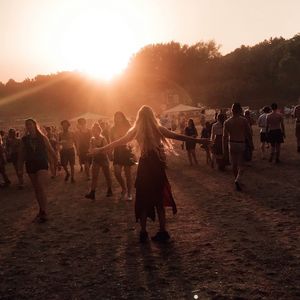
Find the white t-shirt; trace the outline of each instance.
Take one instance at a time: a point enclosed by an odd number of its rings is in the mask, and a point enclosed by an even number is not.
[[[263,114],[259,116],[257,123],[260,128],[261,128],[260,132],[262,133],[266,133],[267,123],[267,115],[268,114],[264,113]]]

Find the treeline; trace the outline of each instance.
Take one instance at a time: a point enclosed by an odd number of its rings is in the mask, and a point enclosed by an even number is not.
[[[167,91],[180,94],[180,99],[195,105],[199,102],[210,107],[227,107],[234,101],[239,101],[248,106],[255,108],[260,107],[266,103],[276,101],[281,105],[295,104],[300,96],[300,33],[291,39],[273,38],[264,41],[252,47],[242,46],[229,54],[222,56],[219,50],[219,46],[213,41],[196,43],[195,45],[184,45],[174,42],[150,45],[143,48],[131,58],[127,69],[120,77],[108,84],[101,83],[90,80],[78,73],[66,72],[49,75],[39,75],[32,79],[26,79],[22,82],[17,82],[11,79],[6,83],[0,83],[0,116],[9,114],[18,115],[34,115],[39,114],[46,115],[71,116],[86,111],[93,111],[108,115],[117,109],[121,109],[128,113],[132,113],[142,104],[148,104],[158,107],[163,98],[158,96]]]

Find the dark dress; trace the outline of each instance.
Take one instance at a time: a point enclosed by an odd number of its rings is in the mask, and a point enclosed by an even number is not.
[[[136,191],[135,214],[137,223],[144,211],[150,219],[155,220],[155,207],[172,207],[174,215],[177,211],[175,202],[171,191],[171,187],[167,178],[165,168],[166,170],[166,164],[163,158],[162,150],[157,151],[153,151],[141,156],[139,161],[136,180],[135,185]]]
[[[48,170],[48,159],[46,147],[43,137],[44,136],[37,135],[36,137],[32,137],[29,135],[22,137],[23,146],[24,144],[25,156],[25,164],[26,170],[28,174],[34,174],[41,170]]]
[[[184,131],[184,133],[185,135],[190,137],[194,137],[198,135],[196,128],[186,127]],[[185,143],[186,149],[187,151],[192,150],[194,150],[196,146],[196,143],[191,141],[186,141]]]

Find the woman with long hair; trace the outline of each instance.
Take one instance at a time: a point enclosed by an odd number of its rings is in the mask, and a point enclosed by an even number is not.
[[[142,106],[138,112],[136,120],[134,125],[124,136],[108,145],[99,149],[95,149],[91,154],[95,155],[102,152],[109,151],[119,146],[124,145],[135,139],[139,145],[140,155],[135,186],[136,188],[135,214],[137,223],[139,220],[141,226],[140,239],[141,243],[148,241],[148,234],[146,228],[147,218],[155,219],[155,210],[157,211],[160,227],[159,231],[152,239],[153,241],[164,242],[171,238],[166,230],[165,206],[172,207],[174,215],[177,211],[176,205],[172,195],[171,188],[165,172],[166,160],[165,151],[173,151],[172,145],[167,138],[185,141],[191,141],[201,143],[206,143],[207,139],[196,139],[186,136],[177,134],[161,126],[156,118],[152,109],[148,106]]]
[[[132,167],[135,163],[131,145],[125,143],[114,147],[113,160],[114,170],[115,176],[122,189],[121,194],[121,199],[132,200],[132,186],[133,188],[132,179]],[[114,116],[114,125],[111,129],[110,135],[111,141],[117,140],[125,135],[131,127],[129,122],[123,112],[116,112]],[[124,179],[122,175],[122,170],[124,169],[126,184]],[[127,198],[125,197],[127,193]]]
[[[89,193],[84,196],[89,199],[95,200],[95,196],[100,169],[101,168],[107,184],[107,191],[106,196],[109,197],[113,196],[112,189],[112,184],[108,157],[106,153],[98,153],[92,160],[92,176],[91,189]],[[95,148],[99,148],[107,145],[106,139],[102,134],[102,130],[99,124],[95,123],[92,128],[92,137],[90,141],[90,146],[89,153]]]
[[[212,167],[215,167],[214,166],[215,161],[220,171],[225,171],[226,161],[223,151],[223,146],[222,142],[223,138],[223,126],[226,119],[226,115],[220,112],[217,116],[217,122],[212,125],[211,139],[213,144],[212,145],[212,152],[213,156],[212,161]]]
[[[23,176],[21,176],[18,172],[18,161],[19,149],[21,144],[21,140],[17,135],[17,133],[15,129],[11,128],[10,130],[9,128],[6,146],[6,150],[7,162],[9,162],[13,164],[16,173],[18,178],[18,188],[21,189],[23,188]]]
[[[27,119],[25,122],[26,132],[24,137],[22,138],[19,156],[18,170],[20,177],[23,173],[23,166],[25,161],[25,167],[34,189],[35,194],[39,207],[39,213],[34,220],[41,223],[47,221],[47,207],[46,184],[46,179],[48,171],[48,165],[49,157],[51,157],[57,162],[57,156],[50,144],[48,139],[41,131],[38,126],[36,121],[32,119]]]

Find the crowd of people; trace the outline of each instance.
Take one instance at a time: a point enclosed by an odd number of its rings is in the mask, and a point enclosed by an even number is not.
[[[174,145],[169,139],[182,141],[182,147],[186,149],[189,163],[197,166],[196,144],[200,143],[206,154],[206,161],[212,168],[216,167],[222,171],[230,164],[234,175],[234,183],[237,191],[242,191],[242,184],[241,180],[245,161],[251,161],[254,147],[252,126],[256,124],[249,111],[244,111],[239,103],[233,103],[230,118],[222,111],[216,113],[215,120],[208,122],[202,115],[200,119],[201,131],[200,135],[192,118],[187,120],[185,116],[181,116],[178,123],[180,134],[176,133],[175,123],[159,121],[150,107],[144,106],[138,111],[134,124],[130,124],[124,113],[120,112],[115,113],[112,127],[106,122],[100,120],[88,129],[86,120],[82,118],[77,120],[77,131],[70,130],[71,125],[68,120],[61,121],[61,131],[52,126],[46,126],[42,130],[34,119],[25,120],[25,131],[22,133],[12,128],[7,131],[0,131],[0,173],[4,179],[0,187],[8,187],[11,183],[6,172],[6,163],[11,163],[14,168],[18,182],[18,188],[22,189],[24,184],[23,175],[24,166],[32,184],[39,207],[39,211],[34,221],[41,223],[47,221],[47,178],[49,170],[53,179],[57,176],[57,172],[63,169],[65,182],[76,183],[75,164],[77,154],[81,172],[84,172],[86,180],[90,180],[90,189],[84,197],[95,200],[99,174],[101,168],[107,185],[106,197],[113,196],[110,162],[112,160],[115,177],[121,188],[120,198],[129,201],[133,200],[133,185],[136,190],[135,203],[135,220],[141,224],[140,241],[145,242],[149,239],[147,231],[147,218],[155,220],[157,214],[159,222],[159,230],[152,240],[160,242],[166,242],[170,237],[166,228],[165,207],[170,206],[175,214],[177,209],[166,173],[166,158],[168,153],[175,152]],[[280,163],[280,145],[284,142],[285,132],[283,117],[278,111],[278,106],[274,102],[270,107],[266,106],[257,121],[260,131],[261,151],[262,159],[266,159],[266,150],[270,144],[271,149],[269,158],[270,162]],[[297,150],[300,153],[300,105],[295,107]],[[132,167],[138,165],[135,184],[133,184]]]

